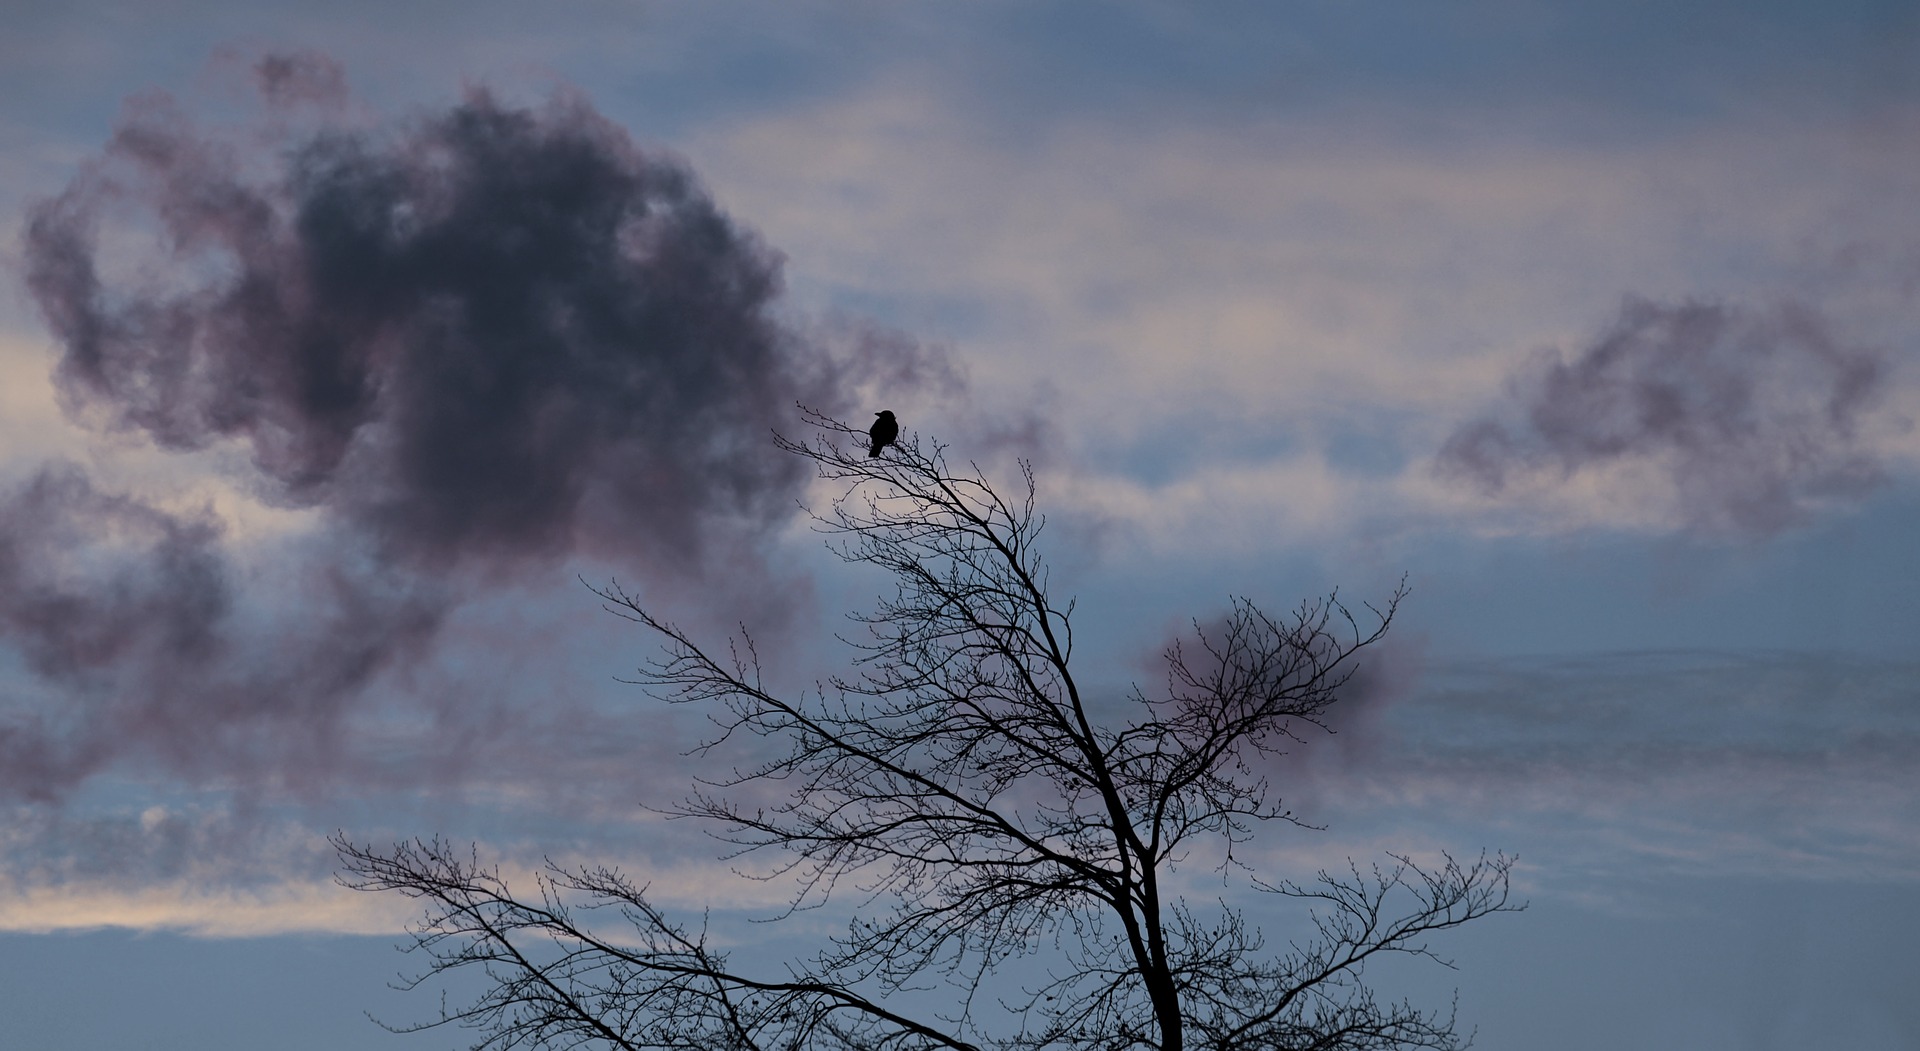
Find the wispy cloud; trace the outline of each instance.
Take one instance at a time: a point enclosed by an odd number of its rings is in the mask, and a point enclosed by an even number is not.
[[[1856,502],[1886,481],[1885,468],[1862,433],[1886,393],[1890,363],[1883,352],[1845,344],[1821,314],[1806,305],[1785,304],[1766,310],[1700,301],[1670,304],[1629,298],[1614,324],[1570,360],[1558,351],[1542,351],[1509,380],[1505,404],[1493,413],[1462,425],[1446,441],[1435,460],[1436,471],[1493,499],[1532,486],[1563,484],[1586,472],[1637,468],[1662,480],[1670,491],[1654,495],[1692,529],[1764,536],[1806,521],[1821,507]]]

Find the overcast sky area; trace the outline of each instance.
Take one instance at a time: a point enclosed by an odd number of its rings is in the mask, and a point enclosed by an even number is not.
[[[1920,8],[1909,2],[696,3],[22,3],[8,4],[0,46],[0,1021],[5,1047],[327,1051],[461,1047],[457,1033],[390,1036],[365,1018],[423,1019],[434,998],[390,991],[409,904],[336,887],[329,832],[369,843],[443,834],[518,872],[546,857],[618,863],[674,910],[709,910],[743,946],[768,934],[735,921],[778,911],[781,887],[736,879],[700,831],[649,813],[688,791],[703,722],[620,683],[654,648],[581,585],[615,579],[697,633],[752,629],[774,682],[799,687],[846,667],[834,635],[886,582],[832,559],[797,508],[833,497],[770,439],[803,431],[796,402],[862,422],[881,407],[1009,483],[1032,461],[1056,593],[1079,596],[1080,673],[1106,702],[1161,681],[1160,648],[1240,595],[1278,611],[1335,588],[1354,603],[1412,590],[1356,696],[1278,777],[1293,810],[1325,830],[1271,829],[1254,860],[1278,878],[1397,851],[1514,852],[1527,912],[1492,917],[1437,945],[1459,965],[1378,972],[1381,992],[1446,1001],[1485,1050],[1920,1048],[1920,543]],[[775,940],[802,946],[827,918],[799,916]],[[1203,863],[1182,876],[1196,898],[1222,893]]]

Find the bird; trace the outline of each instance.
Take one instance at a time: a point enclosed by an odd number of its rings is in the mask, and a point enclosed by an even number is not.
[[[877,457],[885,446],[894,444],[899,432],[899,426],[892,411],[883,410],[875,413],[877,418],[869,430],[870,444],[869,457]]]

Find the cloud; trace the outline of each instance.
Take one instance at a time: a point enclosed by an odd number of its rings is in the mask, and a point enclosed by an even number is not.
[[[1920,665],[1837,653],[1614,652],[1578,657],[1431,662],[1415,692],[1385,708],[1366,730],[1370,745],[1341,765],[1309,763],[1301,813],[1344,834],[1399,828],[1454,830],[1524,854],[1561,888],[1600,885],[1624,875],[1795,874],[1826,878],[1911,881],[1920,877],[1920,843],[1909,818],[1920,798],[1906,773],[1920,754],[1920,724],[1910,702]]]
[[[416,656],[437,631],[445,607],[439,595],[409,578],[384,577],[338,565],[312,567],[298,576],[298,616],[275,623],[241,592],[235,567],[221,546],[222,527],[209,513],[176,514],[130,496],[100,492],[77,466],[48,466],[13,492],[0,495],[0,630],[38,684],[54,694],[39,704],[19,705],[0,729],[0,798],[55,799],[110,764],[138,757],[183,773],[246,772],[283,783],[299,781],[341,748],[343,721],[359,692],[395,663]]]
[[[247,815],[205,797],[88,813],[32,805],[0,809],[0,932],[41,932],[115,927],[137,930],[176,930],[205,937],[249,937],[302,932],[391,935],[419,916],[416,907],[401,897],[353,892],[334,881],[338,858],[323,829],[311,828],[311,815],[280,811]],[[499,828],[461,827],[452,842],[472,834],[476,855],[499,869],[514,887],[530,887],[549,861],[565,866],[614,865],[648,886],[649,898],[677,909],[714,910],[722,920],[781,912],[792,890],[784,880],[742,880],[737,861],[711,858],[711,839],[692,830],[675,834],[656,820],[641,830],[627,822],[613,836],[603,821],[590,839],[543,822],[534,836],[517,835]],[[418,834],[377,820],[364,821],[353,838],[377,843]],[[756,935],[735,925],[723,937],[741,944],[756,944]]]
[[[0,503],[0,631],[51,695],[0,718],[0,792],[51,800],[115,761],[144,757],[180,773],[254,776],[284,784],[346,770],[348,720],[380,677],[433,651],[452,612],[504,583],[537,580],[569,558],[593,559],[657,591],[702,598],[775,628],[806,588],[765,556],[812,477],[805,464],[775,448],[769,432],[796,419],[795,402],[840,415],[862,400],[966,389],[944,351],[849,319],[824,338],[781,314],[782,257],[723,211],[680,159],[640,146],[577,94],[561,92],[540,107],[514,107],[477,88],[452,105],[385,122],[355,108],[339,66],[321,54],[270,54],[254,66],[259,114],[241,127],[206,128],[164,93],[133,98],[108,145],[57,195],[32,208],[23,232],[25,283],[60,348],[54,378],[64,412],[86,427],[227,470],[226,484],[271,507],[306,510],[313,532],[256,558],[277,576],[269,593],[211,512],[183,515],[96,486],[78,466],[48,467]],[[492,713],[475,715],[489,732],[513,732]],[[437,705],[435,718],[460,720],[458,706]],[[441,726],[451,740],[476,728]]]
[[[175,516],[133,499],[99,493],[78,467],[46,468],[0,506],[0,619],[34,671],[50,677],[71,677],[142,648],[156,661],[196,661],[210,657],[217,644],[210,628],[230,610],[230,596],[224,565],[215,549],[221,530],[216,520]]]
[[[366,130],[331,120],[284,143],[265,173],[237,144],[200,131],[164,96],[138,101],[102,155],[59,196],[35,209],[26,231],[27,283],[63,348],[57,383],[74,413],[108,429],[141,433],[165,449],[195,450],[229,438],[247,445],[263,497],[294,506],[322,505],[375,538],[386,555],[431,567],[480,562],[500,567],[582,551],[644,557],[656,568],[692,567],[728,541],[784,518],[806,470],[764,441],[797,400],[835,411],[844,407],[833,361],[777,322],[781,258],[728,218],[677,159],[642,150],[578,96],[561,96],[539,111],[510,108],[478,89],[454,106],[402,124]],[[317,56],[273,56],[260,63],[269,108],[331,90],[339,71]],[[150,270],[111,281],[100,227],[126,211],[150,228]]]
[[[1570,362],[1558,351],[1543,351],[1509,380],[1506,402],[1495,412],[1457,427],[1434,460],[1438,475],[1495,499],[1527,484],[1565,484],[1580,475],[1618,469],[1649,472],[1666,485],[1681,522],[1693,529],[1765,536],[1805,521],[1824,504],[1855,502],[1885,482],[1884,467],[1861,435],[1881,401],[1890,369],[1883,353],[1842,343],[1823,316],[1805,305],[1784,304],[1767,309],[1701,302],[1670,304],[1631,298],[1611,327]]]
[[[398,930],[408,917],[405,905],[354,894],[332,881],[334,855],[323,837],[288,822],[239,820],[232,815],[153,804],[139,811],[79,816],[44,807],[15,807],[0,824],[5,860],[0,866],[0,931],[41,932],[109,927],[180,930],[201,936],[236,937],[312,931],[383,934]]]

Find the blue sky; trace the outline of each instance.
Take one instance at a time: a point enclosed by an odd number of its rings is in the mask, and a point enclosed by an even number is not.
[[[799,684],[836,668],[835,613],[868,602],[878,582],[834,563],[783,509],[810,492],[743,438],[684,454],[674,425],[754,437],[780,427],[789,391],[881,408],[1000,469],[1033,457],[1059,589],[1079,594],[1087,678],[1118,697],[1169,637],[1241,594],[1280,609],[1332,586],[1359,600],[1413,585],[1367,698],[1338,737],[1303,750],[1283,787],[1326,832],[1275,834],[1259,861],[1279,873],[1396,850],[1516,851],[1530,909],[1458,935],[1458,970],[1384,974],[1385,988],[1447,995],[1485,1048],[1908,1048],[1920,1043],[1912,888],[1920,877],[1920,569],[1915,296],[1920,293],[1920,19],[1911,4],[843,4],[285,5],[16,4],[0,47],[0,575],[0,843],[0,1013],[21,1048],[443,1047],[450,1037],[385,1035],[362,1012],[401,1021],[432,1009],[385,989],[405,905],[334,888],[325,834],[470,838],[512,870],[547,855],[620,862],[673,906],[744,918],[778,897],[728,878],[710,843],[639,808],[683,792],[697,727],[617,682],[649,649],[577,584],[617,575],[698,628],[761,624],[777,674]],[[383,417],[326,461],[322,415],[214,395],[275,382],[250,328],[209,387],[147,388],[72,371],[79,339],[30,224],[63,200],[119,303],[279,263],[223,258],[216,230],[199,256],[153,237],[222,178],[282,201],[290,144],[328,128],[404,174],[438,122],[484,87],[501,113],[523,110],[655,173],[690,171],[733,231],[701,266],[777,278],[760,307],[767,330],[723,336],[744,370],[784,362],[765,391],[707,399],[693,365],[655,433],[616,420],[525,470],[451,394],[416,397],[418,435]],[[146,184],[108,144],[126,126],[190,145],[171,185]],[[256,70],[267,55],[297,55],[294,103],[265,107]],[[197,651],[163,629],[196,621],[183,580],[224,602]],[[559,496],[488,496],[498,478],[563,479]],[[63,629],[46,597],[73,599],[92,619]],[[434,333],[429,295],[390,308]]]

